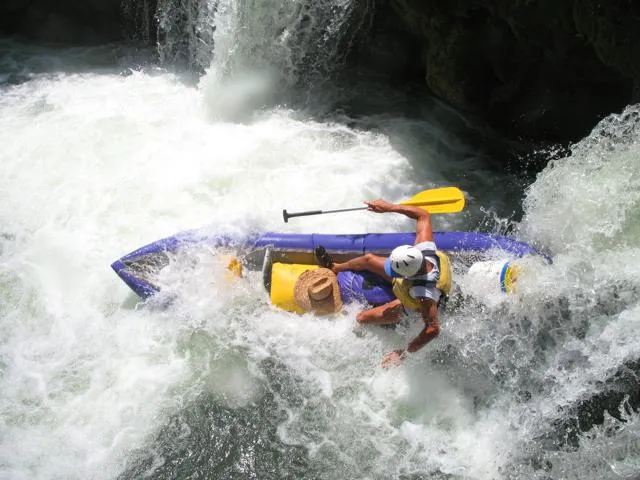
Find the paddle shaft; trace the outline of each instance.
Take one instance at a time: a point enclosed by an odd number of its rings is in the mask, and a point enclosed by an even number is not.
[[[367,207],[356,207],[352,208],[329,210],[318,210],[301,212],[289,213],[284,208],[283,213],[283,218],[285,223],[288,223],[288,219],[293,217],[314,215],[344,212],[362,210],[369,208]],[[427,206],[430,204],[441,204],[454,203],[458,201],[457,199],[453,199],[449,200],[440,200],[426,201],[412,202],[411,200],[400,202],[401,205],[418,206]]]
[[[288,223],[288,219],[294,217],[315,215],[331,213],[347,212],[348,211],[364,210],[369,207],[357,207],[353,208],[330,210],[319,210],[300,212],[292,213],[288,213],[285,208],[283,211],[283,218],[285,223]]]

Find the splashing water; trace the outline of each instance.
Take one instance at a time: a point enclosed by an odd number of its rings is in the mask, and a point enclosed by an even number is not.
[[[448,163],[433,154],[442,143],[456,144],[433,122],[374,116],[366,119],[372,129],[356,128],[344,121],[317,121],[290,107],[263,108],[246,123],[233,123],[213,114],[222,108],[211,96],[228,90],[218,80],[269,60],[279,76],[292,57],[259,42],[282,12],[269,3],[253,10],[238,2],[206,4],[215,20],[215,57],[199,86],[185,85],[177,76],[161,71],[123,71],[117,68],[69,68],[105,54],[100,50],[44,54],[53,66],[35,69],[36,55],[2,65],[13,74],[18,63],[23,81],[0,86],[0,383],[0,478],[167,478],[184,477],[331,478],[632,478],[638,474],[638,418],[625,404],[605,415],[602,424],[570,439],[565,427],[577,405],[606,390],[608,378],[637,358],[638,303],[637,166],[637,106],[606,119],[564,159],[548,166],[527,190],[519,236],[553,253],[552,266],[531,261],[514,296],[490,307],[461,293],[442,316],[442,335],[398,369],[385,372],[378,367],[382,352],[401,346],[421,325],[408,319],[394,330],[357,327],[355,305],[334,319],[295,315],[272,309],[258,279],[250,276],[238,283],[219,282],[225,266],[204,251],[196,269],[171,270],[171,287],[181,295],[170,307],[139,303],[107,267],[113,260],[139,246],[181,230],[204,225],[227,231],[279,230],[342,233],[412,229],[413,223],[402,218],[359,213],[310,217],[283,225],[281,209],[348,208],[375,196],[397,201],[430,186],[421,168],[440,183],[456,183],[462,165],[473,171],[472,196],[490,211],[500,201],[493,186],[506,180],[452,147]],[[400,153],[398,140],[373,127],[391,123],[397,131],[410,126],[429,147],[419,166]],[[435,218],[438,229],[475,229],[477,217]],[[303,3],[278,3],[292,15]],[[22,53],[21,45],[8,45],[8,51]],[[284,13],[279,21],[296,23]]]

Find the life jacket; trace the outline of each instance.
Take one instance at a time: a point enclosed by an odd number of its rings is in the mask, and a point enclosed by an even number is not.
[[[413,286],[423,286],[429,288],[435,288],[439,289],[444,297],[447,297],[451,289],[452,283],[452,273],[450,260],[448,256],[440,251],[427,250],[429,251],[423,251],[423,256],[428,257],[435,258],[439,272],[439,279],[431,281],[423,279],[397,278],[393,278],[393,292],[397,298],[401,300],[402,304],[406,307],[412,310],[419,310],[421,304],[419,300],[412,297],[409,292]]]

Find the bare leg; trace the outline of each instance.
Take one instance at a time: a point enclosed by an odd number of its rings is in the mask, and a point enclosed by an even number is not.
[[[380,325],[389,324],[397,324],[403,312],[402,303],[398,298],[387,303],[361,312],[357,315],[356,320],[361,324],[376,324]],[[333,263],[331,270],[336,274],[342,271],[361,271],[365,270],[378,275],[391,283],[392,278],[387,275],[384,269],[384,264],[387,258],[368,253],[342,263]]]
[[[403,311],[401,300],[397,299],[374,308],[360,312],[355,319],[361,324],[372,324],[376,325],[393,324],[397,324],[400,320],[400,316],[402,315]]]
[[[385,273],[384,268],[385,257],[378,256],[370,253],[360,256],[342,263],[334,263],[332,270],[336,274],[340,272],[349,270],[354,271],[359,271],[366,270],[382,277],[390,282],[392,279]]]

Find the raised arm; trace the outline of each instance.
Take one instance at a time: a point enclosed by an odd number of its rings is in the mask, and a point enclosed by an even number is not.
[[[430,215],[428,211],[420,207],[390,203],[381,199],[363,202],[368,206],[368,210],[377,213],[399,213],[416,220],[416,237],[415,244],[427,241],[433,241],[433,235]]]

